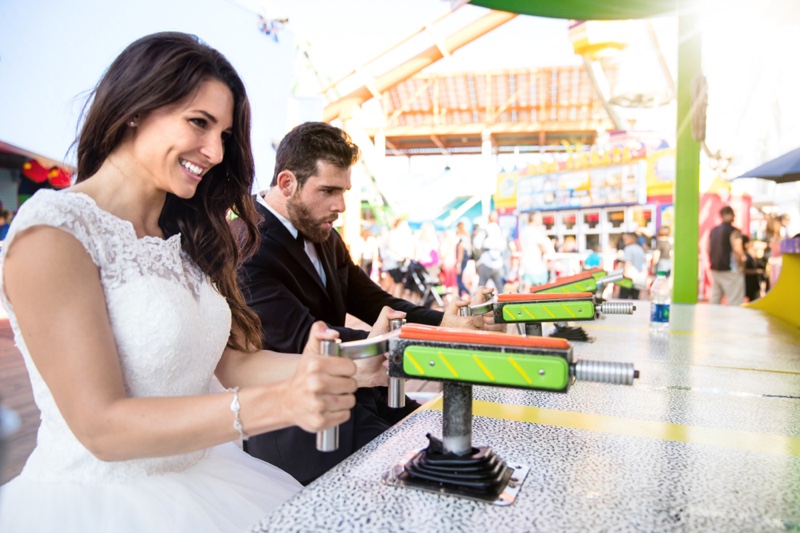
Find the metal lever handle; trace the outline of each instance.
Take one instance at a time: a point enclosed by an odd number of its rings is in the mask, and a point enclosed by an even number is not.
[[[474,316],[489,313],[493,311],[493,307],[495,303],[495,299],[493,297],[492,299],[482,303],[468,306],[464,306],[459,308],[459,316]]]
[[[622,280],[624,277],[622,270],[618,270],[610,272],[605,276],[597,281],[596,285],[600,286],[604,286]]]
[[[389,380],[387,405],[391,408],[400,408],[405,407],[405,391],[404,393],[405,380],[401,378],[394,378],[390,377]],[[405,319],[399,318],[390,320],[390,331],[399,330],[406,321]]]
[[[389,349],[389,340],[400,332],[396,331],[371,338],[343,343],[339,339],[333,340],[320,340],[320,353],[324,356],[330,356],[345,357],[351,359],[360,359],[378,356],[386,353]],[[338,426],[317,432],[316,446],[319,451],[328,452],[338,450]]]
[[[351,341],[339,344],[339,350],[338,355],[353,360],[369,358],[385,354],[389,348],[389,339],[396,335],[390,332],[379,336],[355,341]]]
[[[325,452],[329,452],[336,451],[339,446],[339,426],[335,426],[318,432],[316,438],[316,447],[318,451]],[[339,339],[333,340],[320,340],[320,353],[324,356],[340,356],[340,349],[341,343]]]

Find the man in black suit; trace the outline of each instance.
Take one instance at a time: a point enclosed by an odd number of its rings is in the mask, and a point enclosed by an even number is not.
[[[293,129],[281,142],[277,150],[275,171],[269,191],[256,197],[256,208],[263,218],[260,228],[262,246],[239,269],[240,284],[247,303],[261,317],[264,348],[289,353],[301,353],[313,323],[321,319],[338,332],[343,342],[366,338],[369,332],[345,327],[345,316],[349,313],[369,324],[375,324],[385,306],[403,312],[409,322],[456,327],[475,327],[471,318],[423,308],[389,295],[371,280],[352,260],[339,234],[332,230],[332,224],[345,209],[344,193],[351,187],[351,167],[359,159],[359,150],[344,131],[325,123],[305,123]],[[295,427],[253,437],[245,444],[248,452],[287,471],[303,484],[308,484],[417,408],[417,402],[406,398],[406,408],[388,409],[386,386],[388,378],[384,377],[381,383],[360,383],[350,421],[340,426],[339,451],[323,453],[316,451],[315,436]],[[367,365],[382,364],[382,357],[360,362]]]

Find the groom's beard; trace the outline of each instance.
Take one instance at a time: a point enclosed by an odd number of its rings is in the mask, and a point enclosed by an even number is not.
[[[325,217],[314,218],[310,210],[298,197],[297,191],[287,202],[287,206],[288,218],[292,223],[307,240],[316,243],[322,243],[326,241],[330,235],[332,229],[321,225],[326,222],[331,223],[337,219],[338,215],[335,216],[329,215]]]

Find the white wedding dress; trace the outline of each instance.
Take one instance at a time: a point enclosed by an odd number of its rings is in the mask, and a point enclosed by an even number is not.
[[[233,443],[182,455],[115,462],[102,462],[81,445],[68,427],[29,354],[5,291],[0,289],[0,297],[7,310],[16,341],[30,376],[35,401],[42,413],[36,446],[20,475],[0,488],[0,529],[3,533],[51,531],[66,532],[193,532],[244,531],[298,491],[302,486],[286,473],[245,453]],[[81,193],[40,190],[22,206],[12,224],[0,255],[1,261],[17,233],[38,224],[60,228],[81,242],[98,267],[128,395],[138,397],[196,395],[208,392],[210,381],[228,338],[232,319],[227,303],[181,247],[179,234],[165,240],[151,237],[137,238],[132,224],[100,209],[90,197]]]

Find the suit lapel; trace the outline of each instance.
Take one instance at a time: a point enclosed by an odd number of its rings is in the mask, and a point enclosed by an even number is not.
[[[272,240],[278,243],[307,275],[324,294],[328,295],[326,288],[302,245],[294,239],[288,229],[267,209],[257,202],[255,202],[256,208],[264,219],[260,229],[262,238]]]

